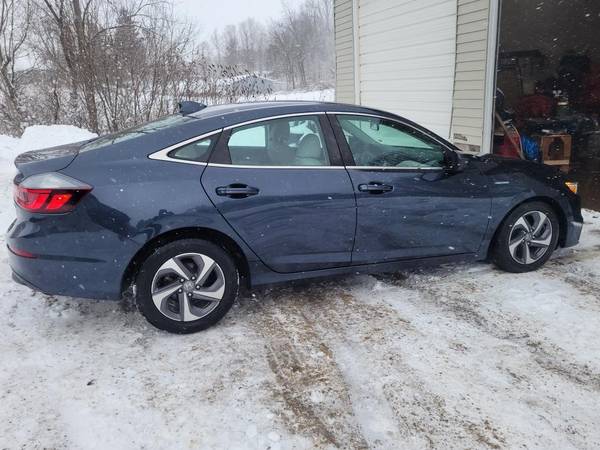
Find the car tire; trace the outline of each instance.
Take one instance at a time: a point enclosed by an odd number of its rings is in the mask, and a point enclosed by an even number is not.
[[[546,263],[557,246],[560,230],[560,224],[556,213],[551,206],[543,202],[534,201],[522,204],[513,210],[503,221],[496,234],[492,250],[492,261],[501,269],[509,272],[520,273],[535,271]]]
[[[239,292],[239,272],[233,259],[225,250],[214,243],[198,239],[185,239],[169,243],[156,249],[143,263],[136,277],[135,290],[138,309],[151,324],[158,328],[172,333],[185,334],[201,331],[219,322],[231,308]]]

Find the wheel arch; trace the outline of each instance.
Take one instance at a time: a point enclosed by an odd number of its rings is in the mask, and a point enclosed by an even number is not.
[[[132,258],[126,268],[121,281],[121,293],[125,293],[131,288],[135,281],[136,276],[141,265],[155,250],[167,244],[178,240],[187,239],[202,239],[213,243],[220,246],[232,256],[239,271],[242,282],[248,288],[250,284],[250,271],[247,258],[242,249],[233,239],[222,232],[210,228],[198,227],[187,227],[170,230],[157,236],[146,242],[143,246]]]
[[[559,202],[552,198],[547,196],[536,196],[528,198],[517,203],[508,211],[505,214],[501,221],[497,224],[487,249],[488,258],[495,244],[497,236],[503,224],[513,211],[524,204],[535,202],[540,202],[545,203],[552,208],[556,214],[559,221],[559,233],[558,246],[563,246],[566,238],[567,224],[568,224],[566,215],[559,203]]]

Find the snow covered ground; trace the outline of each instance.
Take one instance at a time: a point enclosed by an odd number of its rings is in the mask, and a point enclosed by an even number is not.
[[[45,296],[11,282],[3,236],[0,249],[0,448],[83,448],[90,449],[177,448],[282,449],[337,448],[596,448],[600,447],[600,213],[586,212],[583,241],[576,249],[563,250],[540,272],[521,275],[502,273],[489,264],[453,266],[427,271],[376,276],[363,275],[254,290],[243,297],[219,326],[197,335],[177,336],[157,331],[124,304]],[[13,214],[10,159],[21,150],[87,138],[88,133],[62,127],[35,128],[22,140],[0,137],[0,227],[6,230]]]

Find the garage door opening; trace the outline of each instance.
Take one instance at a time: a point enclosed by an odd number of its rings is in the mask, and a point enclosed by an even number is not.
[[[578,183],[584,207],[600,210],[600,32],[600,2],[585,0],[557,0],[535,1],[503,0],[501,4],[494,123],[493,152],[507,156],[518,157],[557,166]]]

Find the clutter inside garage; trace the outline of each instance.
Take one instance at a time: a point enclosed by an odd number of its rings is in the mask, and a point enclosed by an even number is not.
[[[584,207],[600,210],[600,31],[600,2],[585,0],[560,0],[538,1],[504,0],[501,4],[497,74],[496,106],[494,116],[494,153],[510,157],[526,159],[559,167],[578,183]]]

